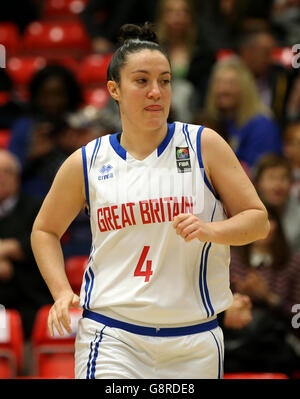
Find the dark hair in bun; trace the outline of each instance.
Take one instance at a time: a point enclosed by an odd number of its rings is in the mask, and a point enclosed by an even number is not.
[[[154,25],[153,25],[148,22],[145,23],[145,24],[141,26],[133,24],[127,24],[123,25],[120,29],[119,41],[122,46],[126,40],[135,39],[142,41],[146,41],[153,42],[158,44],[158,42],[156,34],[154,30]]]
[[[120,71],[126,62],[128,55],[134,53],[138,52],[145,49],[156,50],[160,51],[169,60],[169,58],[165,50],[159,45],[156,34],[154,30],[154,26],[147,22],[144,25],[126,24],[121,27],[120,30],[119,40],[120,46],[116,51],[113,56],[109,65],[107,72],[107,80],[113,80],[119,83],[120,81]]]

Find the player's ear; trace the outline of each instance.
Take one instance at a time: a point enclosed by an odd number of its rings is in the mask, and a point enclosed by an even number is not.
[[[110,94],[114,100],[119,101],[120,97],[120,93],[119,86],[117,82],[112,80],[109,80],[107,83],[107,87]]]

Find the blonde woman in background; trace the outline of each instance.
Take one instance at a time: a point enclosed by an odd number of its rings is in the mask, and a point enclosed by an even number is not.
[[[282,153],[282,143],[279,128],[272,116],[271,112],[261,101],[258,94],[252,75],[243,63],[238,57],[231,57],[227,59],[219,61],[215,64],[211,74],[210,81],[205,101],[204,112],[207,118],[217,121],[223,126],[223,131],[224,135],[241,162],[251,169],[261,156],[266,153]]]

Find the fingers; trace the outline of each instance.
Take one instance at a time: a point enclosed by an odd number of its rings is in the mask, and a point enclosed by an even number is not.
[[[173,226],[176,230],[176,234],[179,235],[187,241],[189,241],[194,238],[196,238],[197,231],[199,227],[200,221],[200,220],[193,215],[191,214],[180,214],[175,217],[173,222]]]
[[[70,326],[71,322],[69,311],[69,307],[77,307],[79,304],[79,298],[77,295],[73,295],[68,298],[64,298],[57,300],[51,308],[49,313],[48,320],[48,328],[51,336],[54,337],[54,330],[53,325],[55,327],[60,336],[62,336],[65,334],[64,329],[67,333],[72,334],[72,330]]]

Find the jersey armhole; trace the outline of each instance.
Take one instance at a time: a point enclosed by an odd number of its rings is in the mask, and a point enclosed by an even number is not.
[[[203,130],[205,126],[201,126],[198,130],[197,135],[197,140],[196,138],[197,146],[197,153],[198,161],[200,169],[201,169],[205,184],[217,200],[220,200],[220,197],[216,194],[209,181],[203,164],[201,150],[201,137]]]
[[[89,190],[88,178],[87,165],[86,151],[86,147],[84,145],[82,148],[82,156],[83,166],[84,178],[85,188],[86,200],[88,207],[88,213],[89,215],[90,207]]]

